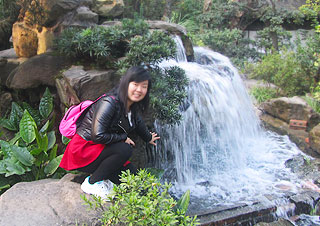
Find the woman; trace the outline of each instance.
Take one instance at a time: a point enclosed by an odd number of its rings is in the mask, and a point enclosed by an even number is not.
[[[134,66],[129,69],[121,80],[119,86],[113,95],[103,97],[90,107],[77,130],[77,134],[72,139],[68,145],[59,166],[67,170],[76,170],[92,174],[82,183],[81,188],[85,193],[92,194],[102,197],[106,196],[112,188],[112,184],[108,179],[117,184],[120,184],[119,177],[121,171],[129,169],[132,173],[136,173],[136,169],[128,160],[131,156],[135,142],[127,136],[134,131],[145,141],[153,145],[156,145],[155,141],[161,138],[154,132],[150,133],[147,129],[139,114],[148,108],[151,83],[151,78],[149,72],[142,67]],[[104,180],[108,180],[107,184]]]

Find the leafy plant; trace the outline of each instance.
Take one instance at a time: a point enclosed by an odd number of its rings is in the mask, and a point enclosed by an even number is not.
[[[278,97],[278,93],[276,89],[275,88],[265,87],[253,87],[250,91],[250,93],[255,99],[259,104],[266,101],[271,99],[274,98]]]
[[[308,104],[315,112],[320,113],[320,100],[315,98],[318,96],[316,94],[318,93],[315,93],[314,96],[314,98],[310,96],[307,95],[303,97]]]
[[[0,184],[0,191],[9,187],[13,184],[22,181],[26,181],[42,179],[53,175],[57,170],[62,157],[62,155],[57,156],[57,148],[55,132],[52,130],[54,119],[52,115],[53,105],[53,98],[48,88],[47,88],[44,93],[39,105],[39,111],[36,111],[24,102],[25,109],[13,101],[11,112],[9,118],[1,118],[0,123],[2,126],[10,130],[17,132],[13,138],[9,140],[0,140],[0,178],[2,178],[2,184]]]
[[[208,46],[213,50],[227,56],[231,58],[234,63],[240,64],[239,62],[250,59],[251,60],[255,60],[259,57],[259,53],[255,49],[250,47],[249,44],[254,44],[254,42],[244,37],[242,31],[238,29],[213,29],[197,36],[202,40],[204,44]]]
[[[153,111],[154,117],[167,124],[171,124],[178,123],[181,119],[181,115],[178,110],[182,102],[187,95],[185,88],[188,83],[188,80],[185,73],[181,68],[177,67],[173,67],[163,70],[157,67],[152,69],[152,77],[154,84],[152,91],[150,95],[150,101]]]
[[[296,53],[291,51],[283,50],[283,53],[275,53],[264,56],[259,63],[254,64],[254,67],[250,73],[249,77],[266,81],[266,82],[275,84],[277,87],[281,87],[281,91],[286,95],[290,96],[299,95],[303,95],[309,92],[312,83],[312,79],[310,79],[309,75],[304,72],[299,62],[296,57]]]
[[[112,203],[103,213],[102,218],[99,220],[105,225],[113,225],[117,224],[122,225],[141,225],[146,226],[157,225],[191,225],[198,225],[197,218],[185,215],[189,204],[190,195],[190,191],[187,191],[178,202],[173,199],[169,193],[170,184],[161,184],[158,179],[157,179],[145,170],[140,170],[136,175],[130,174],[130,171],[123,172],[120,179],[122,183],[114,186],[114,190],[109,198]],[[94,207],[103,207],[101,199],[94,199],[94,203],[83,196],[82,197],[89,206]]]

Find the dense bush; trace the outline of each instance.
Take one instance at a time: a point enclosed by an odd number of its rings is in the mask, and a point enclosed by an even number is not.
[[[222,30],[214,29],[197,36],[202,40],[204,44],[208,46],[213,50],[231,58],[234,63],[240,64],[246,60],[254,60],[259,57],[259,53],[253,48],[248,44],[253,44],[253,42],[243,37],[243,32],[238,29],[224,29]]]
[[[156,226],[183,225],[187,226],[198,225],[196,216],[192,218],[185,215],[189,204],[190,194],[188,190],[178,202],[173,199],[168,191],[171,186],[169,183],[161,184],[159,180],[145,170],[140,170],[135,176],[128,171],[122,173],[120,181],[123,183],[114,186],[114,191],[110,194],[109,199],[111,201],[111,205],[105,210],[104,209],[102,217],[100,220],[103,225],[113,225]],[[82,196],[86,203],[92,207],[103,207],[102,200],[98,198],[94,199],[94,201],[89,200],[84,196]]]
[[[282,92],[286,95],[290,96],[299,95],[303,95],[309,92],[311,83],[309,75],[304,73],[301,69],[301,66],[297,60],[296,53],[292,51],[287,51],[285,50],[281,53],[276,53],[267,55],[262,58],[261,62],[256,63],[249,75],[249,77],[263,80],[267,82],[275,84],[277,87],[281,87]]]
[[[176,48],[175,43],[168,34],[161,31],[156,31],[150,32],[146,23],[142,20],[133,20],[127,19],[122,21],[122,26],[88,28],[83,30],[72,28],[64,31],[56,43],[56,48],[60,54],[76,58],[83,62],[92,64],[95,63],[100,67],[117,69],[119,74],[123,74],[130,66],[137,65],[146,65],[153,74],[154,87],[151,91],[151,105],[154,118],[160,119],[164,123],[177,123],[181,118],[179,111],[179,106],[183,101],[186,95],[184,87],[187,85],[186,75],[182,69],[174,68],[166,70],[160,69],[156,66],[160,61],[174,57],[176,52]]]
[[[127,18],[136,18],[134,17],[147,18],[153,20],[160,20],[162,17],[164,13],[166,1],[162,0],[124,0],[125,7],[123,16]]]

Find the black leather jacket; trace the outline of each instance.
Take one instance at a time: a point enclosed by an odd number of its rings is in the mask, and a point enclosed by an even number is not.
[[[131,121],[132,119],[132,126],[130,127],[123,123],[123,120],[125,116],[125,113],[118,98],[113,96],[105,96],[100,99],[95,103],[93,104],[85,115],[81,123],[77,129],[77,134],[86,140],[96,142],[94,143],[109,144],[127,140],[128,134],[134,131],[145,141],[148,142],[151,140],[152,136],[145,125],[143,121],[137,112],[132,112]]]

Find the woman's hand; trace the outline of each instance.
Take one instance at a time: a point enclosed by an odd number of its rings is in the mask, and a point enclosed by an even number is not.
[[[150,142],[149,143],[155,146],[156,146],[156,145],[155,141],[161,138],[154,132],[150,132],[152,136],[152,138]]]
[[[133,142],[128,136],[127,139],[126,138],[125,143],[126,143],[130,145],[135,146],[134,140]]]

